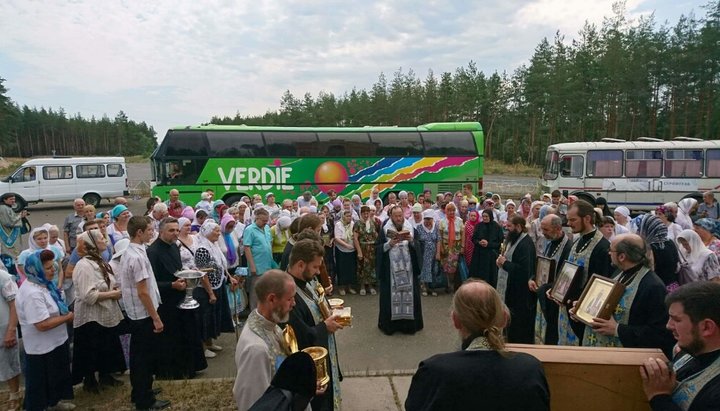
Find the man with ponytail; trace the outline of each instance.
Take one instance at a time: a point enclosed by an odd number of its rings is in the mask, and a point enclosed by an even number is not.
[[[539,360],[527,354],[506,352],[502,332],[509,319],[508,308],[502,303],[499,293],[484,281],[471,279],[461,286],[453,297],[451,319],[462,340],[462,351],[436,355],[421,362],[411,384],[405,406],[408,411],[481,409],[486,410],[549,410],[549,389],[542,365]]]

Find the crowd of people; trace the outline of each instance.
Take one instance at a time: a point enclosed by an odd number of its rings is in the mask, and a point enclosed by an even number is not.
[[[353,294],[379,297],[378,327],[384,334],[413,334],[423,328],[421,299],[454,293],[452,318],[469,354],[430,359],[420,365],[406,404],[408,409],[440,409],[432,403],[453,393],[459,398],[476,398],[483,384],[459,394],[445,365],[479,363],[469,371],[506,368],[507,388],[523,385],[509,376],[511,370],[536,377],[528,396],[541,405],[525,409],[547,409],[549,393],[541,365],[523,357],[509,361],[504,354],[504,343],[660,348],[671,358],[713,353],[692,370],[684,375],[718,371],[717,352],[694,346],[698,339],[670,324],[719,324],[717,306],[690,309],[687,295],[718,292],[695,285],[720,281],[720,208],[711,193],[705,193],[702,204],[690,197],[640,215],[622,205],[611,211],[602,197],[593,204],[555,191],[534,199],[529,193],[516,202],[491,193],[476,197],[470,184],[456,193],[408,192],[389,193],[383,200],[376,188],[368,199],[339,197],[331,190],[321,203],[310,193],[277,202],[273,193],[248,197],[227,205],[208,189],[194,206],[182,203],[178,190],[171,190],[167,201],[150,197],[145,216],[133,216],[124,198],[117,198],[111,210],[100,211],[78,199],[61,228],[48,224],[27,231],[27,211],[15,212],[12,194],[1,196],[0,217],[3,263],[8,272],[0,270],[0,327],[5,330],[0,379],[9,383],[11,409],[20,407],[18,323],[22,331],[25,384],[25,410],[74,409],[72,386],[81,382],[85,391],[98,394],[103,387],[123,384],[112,375],[130,370],[131,400],[138,409],[162,409],[171,403],[160,399],[152,380],[194,378],[222,348],[216,338],[243,325],[235,353],[237,372],[233,393],[239,409],[249,409],[265,396],[281,363],[293,353],[283,335],[285,323],[291,326],[300,349],[319,346],[327,350],[329,382],[301,398],[315,410],[340,409],[340,371],[335,333],[344,325],[327,307],[327,296]],[[596,318],[588,325],[577,317],[578,299],[593,274],[610,277],[626,287],[611,318]],[[669,394],[656,378],[670,378],[665,364],[647,363],[642,374],[651,403],[668,410],[668,401],[653,398]],[[188,283],[174,274],[187,269],[205,273],[193,294],[200,308],[178,309]],[[574,277],[559,298],[554,282],[572,266]],[[539,282],[536,270],[538,256],[554,261],[544,280]],[[714,400],[720,379],[711,376],[709,385]],[[493,351],[493,356],[478,357],[470,351]],[[716,344],[716,334],[698,336]]]

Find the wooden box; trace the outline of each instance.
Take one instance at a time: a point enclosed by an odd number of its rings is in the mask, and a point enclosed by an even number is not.
[[[600,411],[614,410],[631,411],[650,410],[649,404],[643,390],[639,372],[640,365],[647,359],[653,357],[668,361],[660,349],[568,347],[537,345],[508,344],[506,348],[510,351],[527,353],[539,359],[543,364],[550,389],[551,401],[551,409],[555,411],[567,410]]]

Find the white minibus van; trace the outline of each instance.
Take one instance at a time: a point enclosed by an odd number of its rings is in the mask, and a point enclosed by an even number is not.
[[[118,196],[129,195],[126,166],[124,157],[49,157],[47,158],[35,158],[27,161],[14,172],[0,181],[0,193],[13,193],[16,197],[16,209],[23,209],[27,204],[50,201],[70,201],[76,198],[83,198],[86,203],[98,206],[103,198],[109,199]]]

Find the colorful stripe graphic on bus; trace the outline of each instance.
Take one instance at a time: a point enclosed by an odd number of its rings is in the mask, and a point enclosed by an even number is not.
[[[477,175],[480,165],[477,157],[386,157],[381,159],[375,158],[340,159],[331,160],[319,158],[293,159],[210,159],[199,178],[197,184],[217,185],[217,198],[228,192],[251,194],[272,191],[278,198],[298,196],[303,192],[309,190],[324,197],[324,193],[333,190],[340,194],[356,193],[364,198],[369,197],[372,189],[376,186],[382,191],[391,189],[399,183],[436,183],[440,181],[466,181],[469,175]]]

